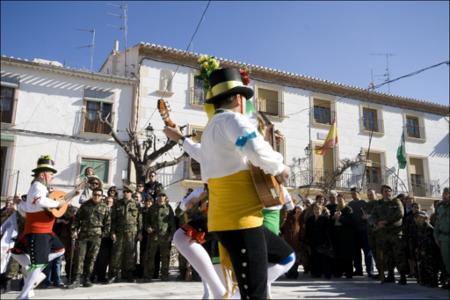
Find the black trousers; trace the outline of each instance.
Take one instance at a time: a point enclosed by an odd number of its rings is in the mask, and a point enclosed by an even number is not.
[[[276,264],[281,262],[293,253],[293,249],[281,238],[273,233],[265,227],[261,226],[254,228],[239,230],[225,231],[215,232],[219,240],[228,252],[231,260],[238,283],[241,296],[242,299],[267,299],[267,275],[268,263],[272,263]]]

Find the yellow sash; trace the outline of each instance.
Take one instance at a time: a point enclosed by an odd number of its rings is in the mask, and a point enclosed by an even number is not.
[[[208,179],[209,197],[208,220],[208,231],[223,231],[245,229],[259,227],[263,224],[262,206],[252,181],[250,171],[246,170],[234,174],[219,178]]]

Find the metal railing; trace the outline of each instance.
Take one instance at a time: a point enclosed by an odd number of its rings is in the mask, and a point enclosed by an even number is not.
[[[345,191],[353,187],[358,187],[360,188],[364,185],[365,190],[371,188],[378,192],[380,191],[382,185],[385,184],[392,186],[396,186],[397,184],[395,176],[392,173],[384,176],[380,176],[376,178],[369,178],[365,177],[364,182],[362,182],[363,178],[360,168],[358,168],[353,171],[345,172],[336,178],[333,188]],[[334,175],[332,170],[313,169],[315,170],[294,170],[291,173],[291,177],[289,185],[294,188],[300,187],[321,188],[326,184],[330,185],[326,182],[331,179]],[[403,187],[399,186],[398,192],[407,192]]]

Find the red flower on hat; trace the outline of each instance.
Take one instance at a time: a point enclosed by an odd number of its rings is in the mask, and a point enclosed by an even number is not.
[[[250,81],[249,72],[249,70],[245,68],[240,68],[239,70],[243,84],[246,85],[248,85]]]

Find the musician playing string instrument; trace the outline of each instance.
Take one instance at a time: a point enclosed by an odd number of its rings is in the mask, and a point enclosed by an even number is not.
[[[177,141],[184,138],[183,149],[201,164],[202,180],[209,185],[208,231],[216,233],[219,240],[229,254],[238,283],[242,299],[266,299],[268,295],[267,284],[289,270],[295,260],[295,254],[289,245],[263,226],[262,206],[255,189],[249,170],[248,162],[275,176],[284,181],[288,178],[289,168],[283,164],[283,156],[274,151],[244,114],[246,101],[253,96],[253,90],[243,84],[239,70],[231,68],[214,70],[209,76],[210,86],[206,102],[215,105],[215,114],[206,127],[199,145],[184,137],[179,129],[166,127],[164,131],[170,140]],[[268,263],[274,264],[268,269]]]
[[[24,286],[17,299],[28,299],[32,294],[32,289],[40,283],[46,276],[42,272],[48,263],[54,259],[64,254],[64,246],[52,230],[56,218],[47,210],[62,207],[66,204],[66,200],[54,200],[48,197],[48,187],[57,171],[54,167],[54,162],[49,155],[45,155],[38,159],[37,166],[33,171],[33,180],[27,194],[27,199],[19,205],[19,209],[26,213],[25,226],[24,231],[15,246],[12,250],[13,256],[22,266],[26,272]]]

